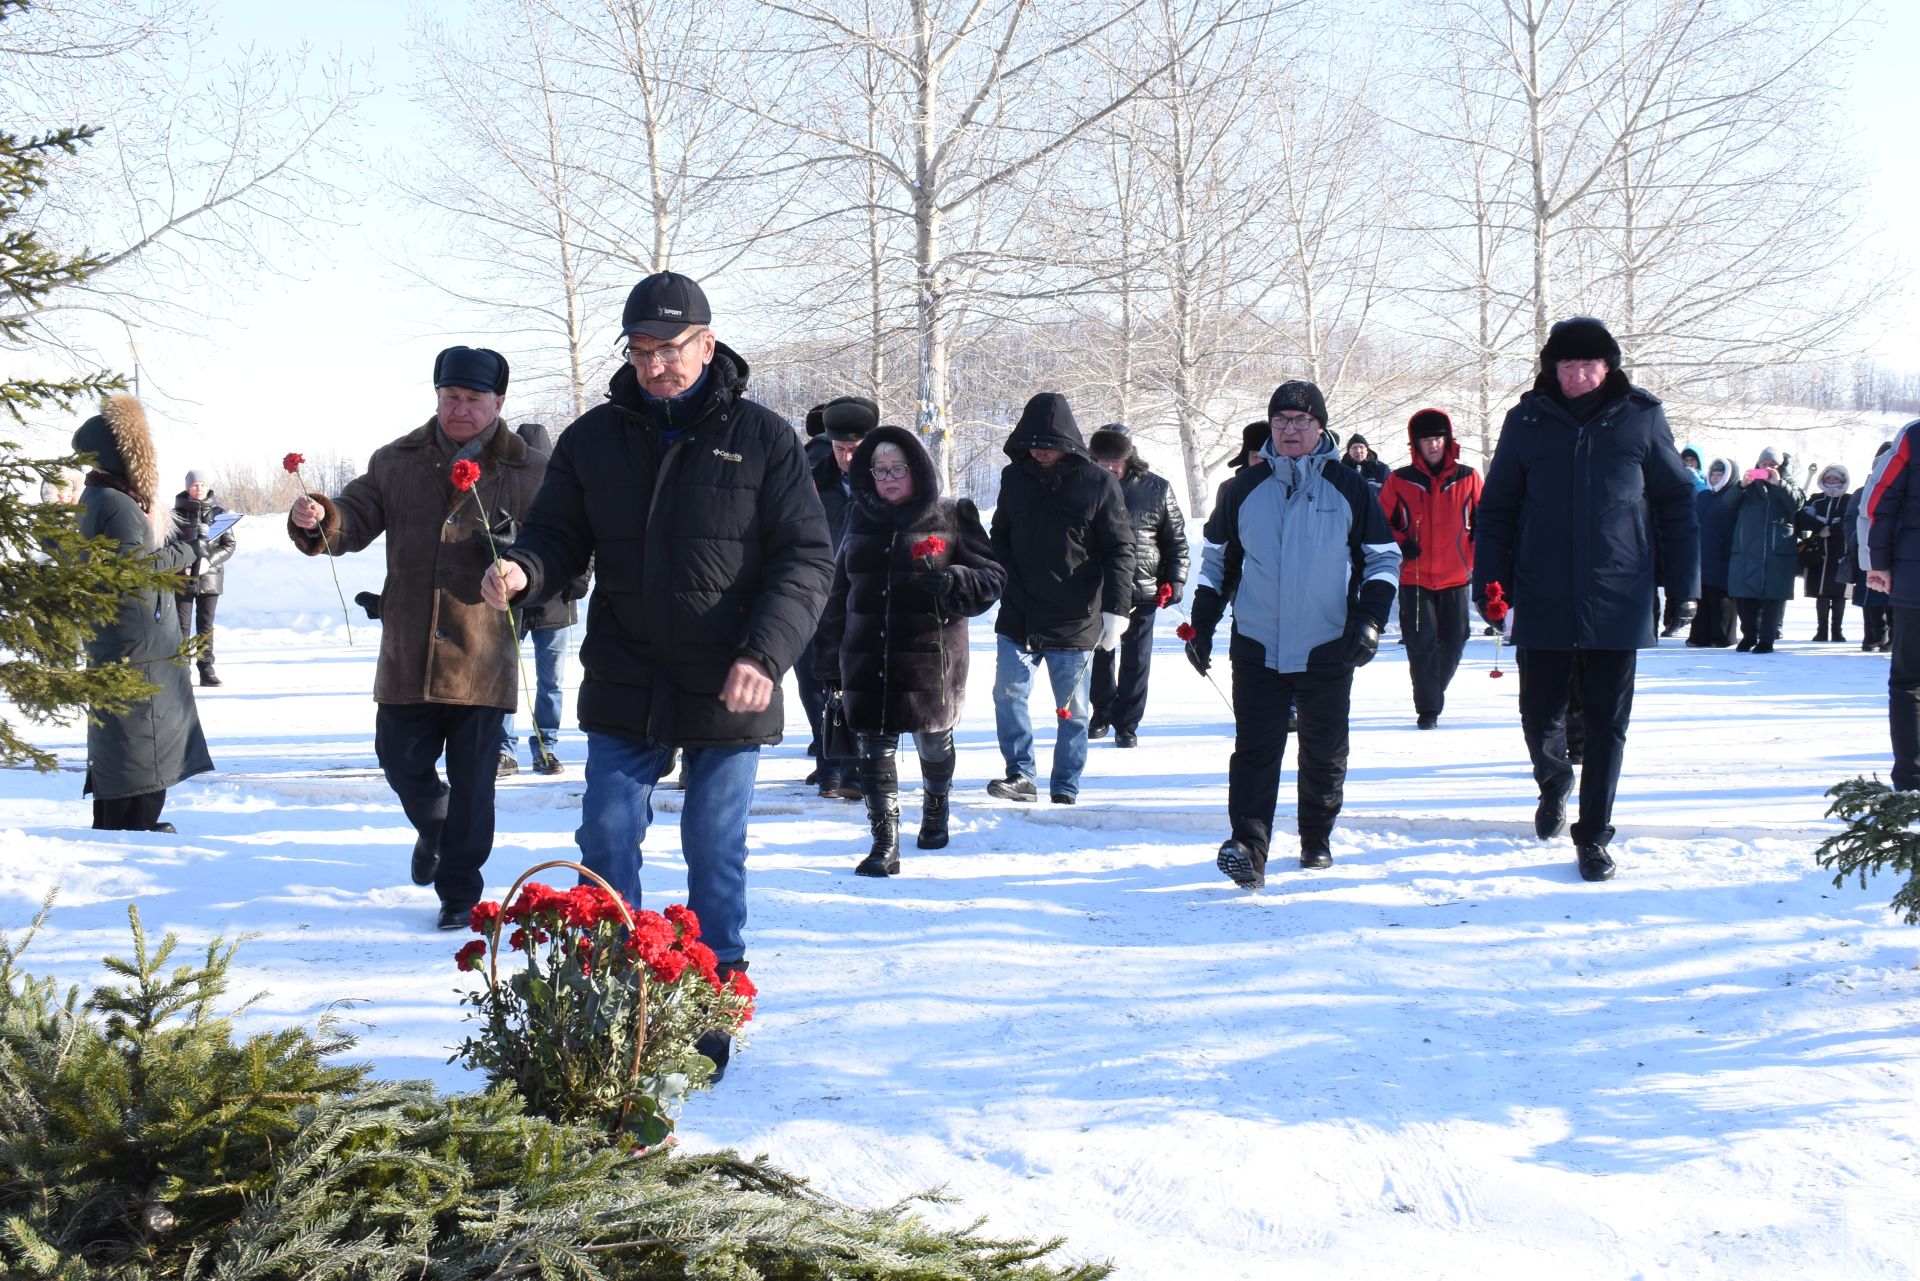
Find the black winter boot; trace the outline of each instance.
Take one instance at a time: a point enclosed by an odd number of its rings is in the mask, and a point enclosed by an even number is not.
[[[224,684],[216,674],[214,666],[210,660],[198,664],[199,684],[203,687],[217,687]]]
[[[916,844],[920,849],[941,849],[949,844],[949,802],[956,757],[950,754],[942,761],[933,762],[922,759],[921,764],[923,779],[923,809],[921,825]]]
[[[895,740],[860,735],[858,771],[872,837],[870,852],[854,869],[860,876],[882,877],[898,874],[900,868],[898,842],[899,814],[895,757]]]

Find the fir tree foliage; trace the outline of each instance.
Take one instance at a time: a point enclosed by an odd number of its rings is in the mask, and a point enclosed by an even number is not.
[[[81,540],[73,505],[39,501],[43,482],[58,483],[61,473],[82,467],[81,458],[25,458],[16,444],[0,441],[0,646],[0,696],[27,721],[44,725],[86,707],[114,713],[151,694],[154,688],[130,667],[86,668],[83,646],[97,628],[111,620],[127,595],[171,587],[174,579],[151,569],[142,557],[124,553],[105,540]],[[45,243],[33,211],[34,198],[47,187],[49,162],[84,145],[95,131],[81,125],[27,138],[0,128],[0,348],[28,345],[33,311],[49,292],[85,279],[100,263],[92,254],[65,254]],[[103,371],[67,380],[0,379],[0,404],[18,423],[30,409],[64,408],[122,386],[122,379]],[[0,716],[0,765],[30,764],[45,771],[54,768],[55,756],[28,743],[12,721]],[[0,0],[0,28],[27,7],[26,0]]]
[[[1835,785],[1825,794],[1834,799],[1826,815],[1847,820],[1844,831],[1822,842],[1815,854],[1820,867],[1836,869],[1833,885],[1840,888],[1850,876],[1857,876],[1864,890],[1868,877],[1886,871],[1907,876],[1890,903],[1893,910],[1904,913],[1905,924],[1920,924],[1920,830],[1920,792],[1895,791],[1877,779],[1853,778]]]
[[[660,1150],[641,1156],[597,1127],[531,1117],[510,1088],[443,1096],[422,1082],[372,1083],[364,1068],[337,1063],[351,1041],[327,1026],[236,1036],[230,1016],[218,1012],[235,950],[215,940],[197,960],[169,968],[178,946],[171,934],[153,947],[133,909],[133,955],[106,961],[111,979],[88,998],[21,969],[20,955],[44,920],[46,908],[18,945],[0,936],[0,1275],[100,1281],[327,1281],[354,1278],[641,1278],[686,1281],[1100,1281],[1108,1267],[1052,1263],[1060,1241],[995,1240],[975,1225],[953,1230],[927,1222],[912,1199],[876,1212],[839,1205],[761,1159]]]

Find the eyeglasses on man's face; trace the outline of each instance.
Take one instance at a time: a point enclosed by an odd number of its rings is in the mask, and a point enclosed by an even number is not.
[[[707,331],[697,327],[693,332],[676,342],[649,347],[640,347],[629,344],[624,349],[625,357],[637,368],[643,369],[655,364],[670,367],[679,365],[687,348]]]
[[[871,474],[877,480],[892,481],[906,478],[909,474],[909,467],[903,464],[884,467],[872,467]]]
[[[1304,414],[1280,414],[1274,416],[1270,422],[1275,429],[1291,431],[1304,430],[1316,422],[1311,415]]]

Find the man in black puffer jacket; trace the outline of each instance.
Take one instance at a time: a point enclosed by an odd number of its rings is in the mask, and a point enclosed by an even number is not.
[[[1570,681],[1579,681],[1586,736],[1578,819],[1572,827],[1580,875],[1589,882],[1610,879],[1616,869],[1607,849],[1631,706],[1638,648],[1654,647],[1656,565],[1671,595],[1688,600],[1699,598],[1699,543],[1692,478],[1683,465],[1658,399],[1631,384],[1620,368],[1622,350],[1603,324],[1590,316],[1555,323],[1542,350],[1537,383],[1507,414],[1485,483],[1476,525],[1473,596],[1485,617],[1490,585],[1501,584],[1519,671],[1522,726],[1540,793],[1534,827],[1543,841],[1561,832],[1575,773],[1567,751],[1566,722]]]
[[[1093,714],[1088,737],[1099,740],[1112,728],[1116,747],[1134,748],[1146,701],[1156,612],[1181,601],[1188,567],[1188,548],[1184,518],[1167,479],[1153,473],[1136,452],[1126,426],[1114,422],[1095,431],[1088,443],[1092,459],[1119,482],[1132,531],[1135,565],[1128,626],[1116,650],[1097,650],[1092,664],[1091,691]]]
[[[1008,774],[987,787],[992,796],[1021,801],[1037,800],[1033,734],[1027,706],[1034,673],[1043,662],[1047,668],[1057,722],[1049,795],[1056,804],[1074,804],[1087,753],[1089,669],[1092,650],[1115,648],[1129,621],[1134,565],[1133,537],[1118,484],[1088,458],[1079,430],[1064,396],[1046,391],[1031,398],[1003,449],[1012,460],[1004,469],[989,538],[1007,576],[995,628],[999,638],[995,684],[996,726]]]
[[[697,283],[665,271],[646,278],[630,293],[622,318],[629,360],[612,378],[608,402],[588,411],[561,435],[520,537],[500,568],[488,570],[482,591],[499,608],[512,596],[537,605],[593,564],[597,580],[580,657],[585,671],[577,717],[588,738],[587,783],[577,837],[585,862],[637,906],[641,895],[639,850],[650,821],[652,792],[675,747],[684,752],[686,788],[680,824],[689,902],[725,974],[744,969],[746,829],[760,746],[780,741],[784,719],[778,679],[797,659],[816,626],[832,572],[828,531],[795,431],[777,415],[745,397],[749,366],[713,335],[709,305]],[[729,1047],[716,1033],[700,1047],[723,1068]]]
[[[863,397],[843,396],[816,407],[808,416],[819,421],[820,439],[827,442],[826,454],[812,465],[811,477],[827,520],[831,545],[836,554],[844,539],[853,492],[848,468],[864,437],[880,424],[877,404]],[[815,673],[817,652],[811,640],[793,671],[812,734],[809,753],[818,757],[826,739],[825,715],[828,694]],[[860,800],[862,793],[855,759],[822,758],[809,778],[821,797]]]

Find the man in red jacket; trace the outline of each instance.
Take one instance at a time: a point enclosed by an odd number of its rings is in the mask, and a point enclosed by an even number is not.
[[[1481,478],[1473,468],[1458,463],[1459,446],[1453,437],[1449,416],[1431,407],[1413,415],[1407,428],[1414,461],[1392,472],[1379,494],[1382,507],[1403,555],[1399,593],[1402,636],[1407,648],[1418,728],[1436,729],[1447,689],[1457,669],[1469,632],[1470,588],[1473,564],[1473,523],[1481,492]]]

